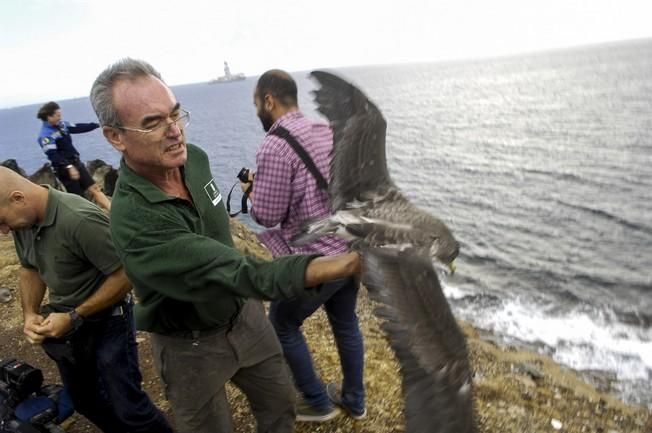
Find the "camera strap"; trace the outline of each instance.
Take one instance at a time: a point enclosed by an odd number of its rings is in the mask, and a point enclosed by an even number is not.
[[[317,168],[314,162],[310,156],[300,143],[296,140],[288,130],[281,126],[276,128],[268,133],[284,139],[288,143],[304,163],[308,170],[315,179],[319,189],[326,190],[328,186],[328,184]]]
[[[317,187],[322,190],[327,190],[328,187],[328,183],[317,168],[313,160],[304,148],[288,130],[280,125],[276,128],[268,133],[285,140],[295,152],[303,162],[308,170],[316,180]],[[230,204],[232,192],[239,182],[236,182],[231,188],[227,196],[226,207],[228,213],[230,217],[235,217],[241,213],[245,214],[248,213],[248,202],[249,195],[253,186],[253,181],[249,186],[242,196],[241,205],[241,211],[231,213],[231,208]]]
[[[234,189],[240,182],[236,182],[231,188],[227,196],[226,206],[227,212],[230,217],[235,217],[241,213],[246,214],[248,213],[248,203],[247,203],[251,190],[252,190],[253,182],[251,182],[246,190],[243,194],[241,201],[241,210],[233,213],[231,213],[231,209],[230,202],[232,193]]]

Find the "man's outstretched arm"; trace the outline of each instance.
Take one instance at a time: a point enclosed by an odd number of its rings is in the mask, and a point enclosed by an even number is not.
[[[361,260],[359,254],[355,252],[346,253],[334,256],[328,256],[318,257],[310,261],[305,270],[305,287],[311,287],[337,279],[350,276],[359,276],[361,269]]]

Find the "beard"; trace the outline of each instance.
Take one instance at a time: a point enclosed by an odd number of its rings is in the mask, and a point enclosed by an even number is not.
[[[265,110],[261,110],[258,112],[258,116],[261,122],[264,131],[267,132],[269,131],[274,122],[270,113],[263,111]]]

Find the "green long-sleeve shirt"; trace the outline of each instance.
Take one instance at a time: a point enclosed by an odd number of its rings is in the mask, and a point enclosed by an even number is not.
[[[186,186],[192,198],[192,202],[169,196],[149,181],[138,175],[122,161],[111,211],[111,230],[114,243],[139,300],[135,310],[137,329],[165,334],[195,330],[210,329],[225,325],[238,313],[246,298],[271,299],[290,299],[307,293],[304,284],[305,267],[314,256],[286,256],[270,262],[244,256],[234,248],[227,215],[221,195],[211,173],[207,156],[199,147],[188,144],[188,158],[182,172]]]

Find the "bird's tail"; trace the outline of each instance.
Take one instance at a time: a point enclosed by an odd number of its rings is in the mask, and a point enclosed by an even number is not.
[[[293,236],[290,242],[293,246],[300,246],[308,244],[325,235],[332,234],[336,234],[339,226],[338,223],[334,222],[329,218],[325,218],[323,219],[307,221],[303,223],[299,232]]]

